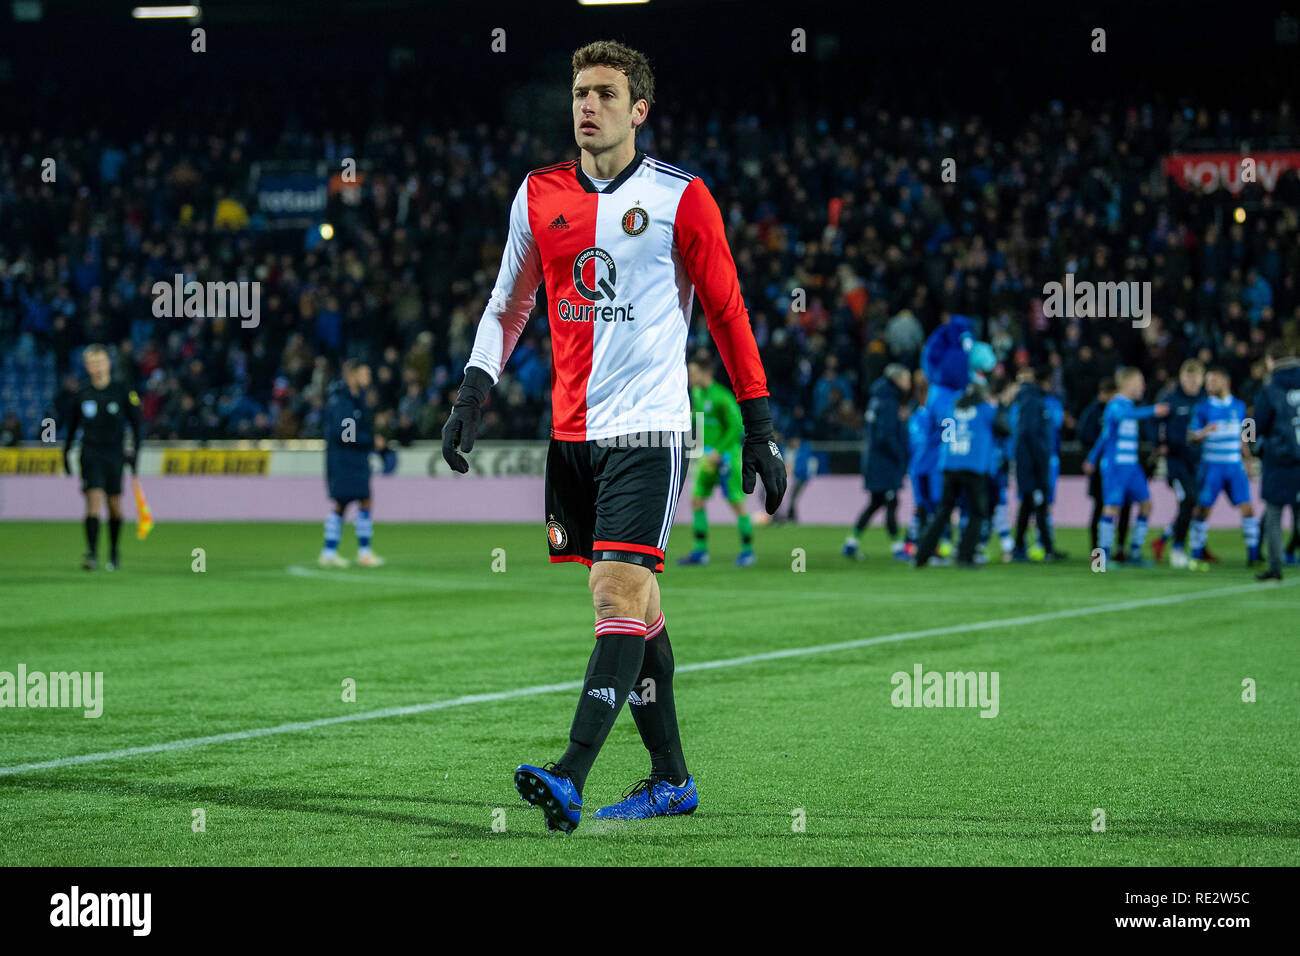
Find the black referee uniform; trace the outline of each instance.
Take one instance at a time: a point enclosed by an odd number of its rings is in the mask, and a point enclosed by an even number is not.
[[[111,499],[122,493],[122,469],[129,462],[134,471],[135,451],[140,447],[141,423],[138,394],[123,383],[111,381],[101,389],[87,382],[78,391],[69,419],[64,453],[65,469],[69,474],[68,456],[79,428],[82,434],[80,464],[83,494],[98,489]],[[121,522],[115,502],[110,503],[110,559],[115,566],[118,562],[118,540]],[[97,552],[99,516],[86,514],[87,561],[93,562]],[[124,433],[130,428],[133,451],[129,459],[123,449]]]

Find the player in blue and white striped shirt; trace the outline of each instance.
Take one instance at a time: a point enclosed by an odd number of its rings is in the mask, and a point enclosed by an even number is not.
[[[1145,393],[1145,380],[1141,371],[1133,366],[1119,370],[1116,376],[1118,393],[1105,407],[1101,435],[1084,465],[1086,474],[1100,466],[1103,492],[1103,515],[1098,526],[1098,545],[1108,562],[1114,542],[1116,521],[1120,511],[1131,503],[1138,503],[1139,515],[1131,537],[1128,567],[1150,567],[1150,563],[1143,560],[1141,554],[1151,511],[1151,504],[1147,480],[1139,461],[1140,421],[1153,417],[1166,417],[1170,411],[1167,403],[1139,407],[1135,404]]]
[[[1221,367],[1213,367],[1206,372],[1206,388],[1208,395],[1197,404],[1188,427],[1188,440],[1204,442],[1199,474],[1197,507],[1190,528],[1189,543],[1197,560],[1203,558],[1207,535],[1207,518],[1220,493],[1226,490],[1232,504],[1239,509],[1242,517],[1242,530],[1248,554],[1248,567],[1260,561],[1260,527],[1258,518],[1254,516],[1250,486],[1245,464],[1250,457],[1242,438],[1243,421],[1246,416],[1245,403],[1231,395],[1229,373]]]

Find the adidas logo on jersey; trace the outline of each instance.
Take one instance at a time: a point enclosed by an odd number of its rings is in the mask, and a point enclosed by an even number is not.
[[[567,229],[571,227],[565,220],[562,214],[559,214],[552,222],[547,229]]]
[[[606,703],[613,709],[616,705],[616,698],[613,688],[602,688],[598,689],[593,689],[588,691],[586,695],[594,697]]]

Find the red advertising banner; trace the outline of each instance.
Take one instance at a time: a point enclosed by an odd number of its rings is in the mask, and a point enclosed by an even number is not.
[[[1222,152],[1170,155],[1164,161],[1165,173],[1185,188],[1209,192],[1225,189],[1234,194],[1241,191],[1244,183],[1251,182],[1245,160],[1254,160],[1253,179],[1268,192],[1273,192],[1284,173],[1290,169],[1300,169],[1300,152],[1260,151],[1248,154]]]

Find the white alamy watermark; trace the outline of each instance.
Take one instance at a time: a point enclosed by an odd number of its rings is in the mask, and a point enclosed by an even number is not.
[[[891,675],[891,684],[895,687],[890,696],[892,705],[897,708],[968,707],[981,709],[980,718],[993,718],[999,714],[999,672],[952,672],[924,671],[920,663],[914,665],[912,673],[900,671]]]
[[[614,426],[626,425],[626,430],[620,428],[620,434],[593,440],[597,447],[640,448],[682,447],[686,458],[700,458],[704,452],[703,434],[704,430],[704,416],[701,411],[692,415],[690,429],[686,432],[669,429],[651,429],[637,428],[634,424],[640,416],[630,409],[626,412],[619,412],[614,419]]]
[[[1146,328],[1150,322],[1152,296],[1151,281],[1094,282],[1087,280],[1076,281],[1073,273],[1067,273],[1064,282],[1047,282],[1043,288],[1045,317],[1054,318],[1115,318],[1132,319],[1134,328]]]
[[[148,936],[151,931],[151,892],[118,893],[82,893],[78,885],[72,885],[69,893],[56,893],[51,896],[50,925],[54,927],[131,927],[134,936]]]
[[[16,672],[0,671],[0,708],[64,708],[83,709],[83,717],[92,719],[100,717],[103,711],[103,672],[28,672],[26,665],[20,663]]]
[[[154,283],[151,290],[154,297],[152,312],[156,318],[215,318],[238,317],[242,328],[256,328],[260,323],[260,281],[207,282],[185,281],[183,274],[175,274],[172,282],[160,281]]]

